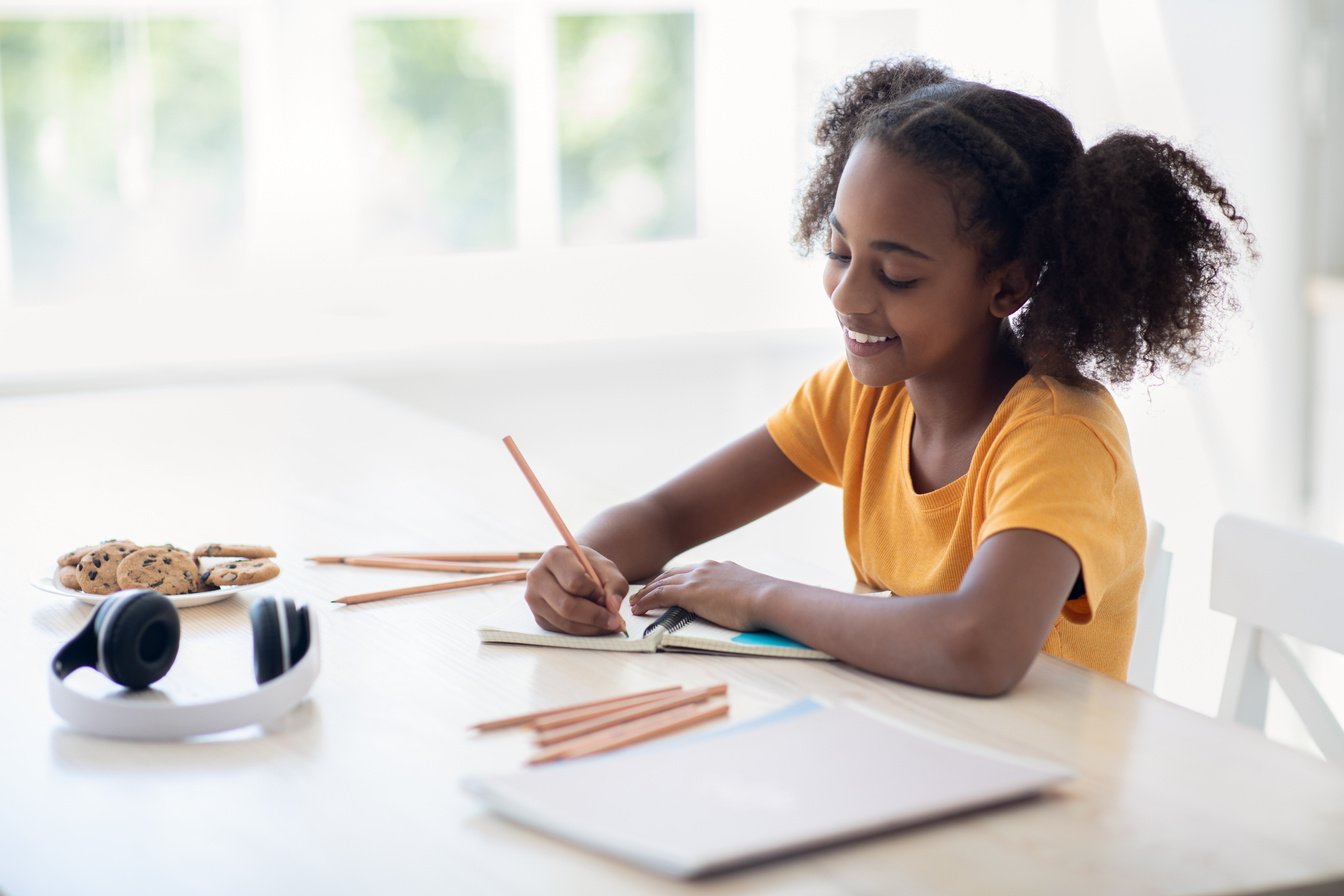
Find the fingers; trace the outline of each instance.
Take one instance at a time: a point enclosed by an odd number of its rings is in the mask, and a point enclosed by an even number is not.
[[[632,597],[630,603],[632,612],[638,615],[645,615],[650,611],[676,605],[675,594],[677,586],[683,584],[686,573],[690,571],[691,567],[684,567],[663,572],[653,579]]]
[[[617,613],[628,592],[629,587],[628,582],[613,562],[604,556],[590,548],[584,547],[583,549],[601,580],[601,599],[610,612]]]
[[[610,561],[595,552],[590,552],[595,567],[604,581],[605,589],[592,582],[567,546],[560,546],[547,551],[528,574],[525,598],[538,624],[546,630],[584,635],[603,635],[624,629],[624,622],[608,603],[614,599],[614,607],[618,609],[628,587],[624,578]]]
[[[548,549],[534,568],[547,570],[559,586],[568,594],[591,599],[601,599],[600,584],[593,582],[571,551],[564,544]]]
[[[604,608],[590,601],[569,596],[554,604],[534,599],[529,595],[528,604],[539,626],[549,631],[588,636],[612,634],[616,630],[609,626],[613,617]]]

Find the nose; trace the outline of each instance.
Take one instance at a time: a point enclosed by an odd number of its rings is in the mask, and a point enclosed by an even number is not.
[[[873,313],[879,307],[870,285],[865,283],[852,264],[841,270],[833,273],[826,284],[829,297],[837,313],[849,315],[861,315]]]

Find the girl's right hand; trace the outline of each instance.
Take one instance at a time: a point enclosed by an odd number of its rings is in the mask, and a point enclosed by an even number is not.
[[[624,630],[624,622],[618,612],[629,586],[626,579],[609,559],[587,547],[581,548],[602,581],[598,584],[592,581],[570,549],[563,544],[548,549],[528,573],[525,598],[538,624],[548,631],[582,635],[603,635]]]

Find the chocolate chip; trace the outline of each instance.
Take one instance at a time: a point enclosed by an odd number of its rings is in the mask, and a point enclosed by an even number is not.
[[[91,568],[88,573],[88,579],[91,581],[95,581],[97,576],[96,571]]]
[[[102,561],[95,557],[93,563],[96,568],[101,568]]]

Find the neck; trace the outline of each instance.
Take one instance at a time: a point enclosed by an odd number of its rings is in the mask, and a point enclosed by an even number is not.
[[[922,439],[934,442],[961,441],[968,437],[978,440],[1001,402],[1014,385],[1026,372],[1027,368],[1015,351],[1004,340],[997,340],[992,351],[982,356],[984,360],[978,364],[967,364],[949,372],[907,380],[905,386],[915,410],[916,423]]]

